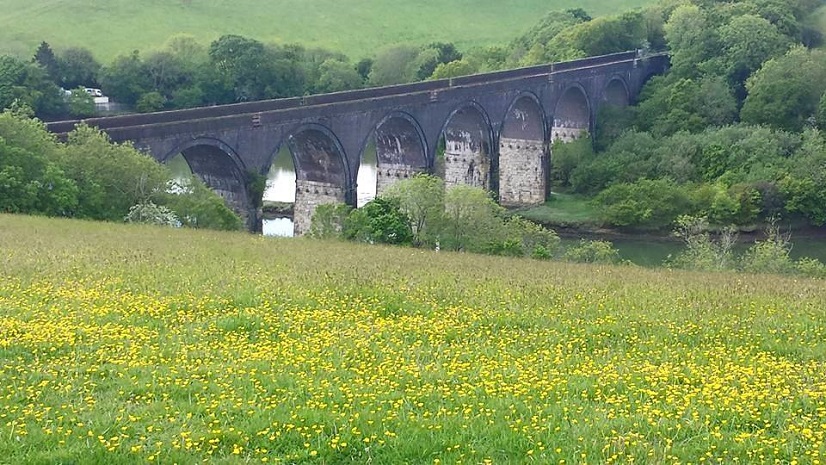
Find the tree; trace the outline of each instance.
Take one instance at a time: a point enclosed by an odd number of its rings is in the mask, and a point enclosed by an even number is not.
[[[35,114],[40,117],[58,116],[65,113],[65,105],[62,92],[51,80],[41,66],[33,63],[28,63],[10,56],[0,56],[0,109],[10,108],[15,103],[26,106],[34,110]]]
[[[434,42],[424,47],[417,58],[418,62],[416,76],[418,80],[424,80],[430,77],[438,66],[444,64],[456,61],[461,60],[463,55],[455,47],[452,43]]]
[[[100,79],[102,90],[114,100],[121,103],[134,105],[142,95],[154,90],[151,75],[147,66],[142,60],[138,51],[134,51],[130,54],[118,56],[109,66],[102,68]]]
[[[167,169],[148,156],[127,145],[117,145],[112,143],[105,134],[96,129],[81,125],[70,133],[64,150],[60,151],[57,162],[69,178],[73,179],[80,189],[78,207],[74,213],[77,217],[120,222],[132,206],[150,200],[160,204],[170,175]]]
[[[383,197],[377,197],[362,207],[351,211],[344,222],[343,233],[345,238],[362,242],[392,244],[402,245],[411,243],[413,237],[408,217],[401,209],[399,199]]]
[[[819,101],[826,91],[826,54],[822,51],[810,51],[802,47],[795,47],[786,54],[769,60],[753,75],[748,80],[746,86],[748,93],[740,113],[741,119],[745,122],[753,124],[766,124],[791,131],[801,131],[817,113]],[[822,124],[821,120],[817,119],[818,124]]]
[[[688,4],[675,9],[664,26],[665,37],[671,53],[671,73],[680,78],[695,78],[699,76],[702,69],[700,65],[712,57],[717,46],[717,38],[707,16],[706,12],[696,5]]]
[[[442,247],[447,250],[474,252],[483,252],[490,242],[501,241],[503,208],[496,204],[485,190],[465,185],[457,185],[447,190],[444,197],[444,222],[439,239]]]
[[[50,80],[56,84],[61,85],[60,67],[57,59],[53,51],[47,42],[43,41],[38,48],[34,56],[33,61],[41,66],[45,71]]]
[[[101,65],[94,57],[90,51],[84,48],[72,47],[59,52],[57,57],[59,65],[60,85],[66,89],[71,89],[79,87],[97,87],[99,74],[101,70]]]
[[[451,61],[453,62],[439,64],[430,77],[432,79],[443,79],[474,74],[477,72],[476,66],[464,60]]]
[[[444,207],[445,189],[443,180],[435,176],[420,174],[409,179],[398,182],[389,187],[383,196],[398,201],[400,209],[409,219],[413,245],[417,246],[426,245],[436,245],[444,214]]]
[[[221,85],[230,88],[233,94],[233,101],[246,101],[302,95],[304,91],[304,72],[298,63],[300,50],[289,47],[279,48],[265,46],[261,42],[236,35],[225,35],[213,42],[209,48],[210,65],[215,68],[215,77]],[[202,89],[210,94],[206,86],[202,84]],[[204,83],[205,79],[199,81]]]
[[[346,62],[334,59],[327,59],[319,66],[320,75],[315,86],[316,90],[321,93],[342,91],[356,89],[362,87],[363,80],[355,68]]]
[[[370,84],[374,86],[383,86],[411,82],[415,80],[417,70],[415,67],[416,59],[419,54],[419,50],[413,46],[403,45],[397,45],[381,50],[378,54],[375,59],[372,66],[369,77]]]
[[[728,24],[720,28],[720,41],[722,45],[722,68],[737,91],[754,71],[758,70],[766,60],[782,54],[790,47],[791,41],[779,31],[776,27],[761,17],[747,14],[733,18]]]

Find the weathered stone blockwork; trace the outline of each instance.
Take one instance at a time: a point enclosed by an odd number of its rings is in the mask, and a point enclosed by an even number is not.
[[[488,155],[480,151],[474,151],[469,144],[457,143],[449,143],[445,155],[445,184],[447,188],[458,185],[466,185],[488,189],[490,188],[490,161]]]
[[[390,164],[382,164],[377,167],[376,175],[377,183],[376,192],[377,196],[382,194],[391,186],[397,182],[410,178],[423,171],[406,165]]]
[[[543,141],[526,140],[501,138],[499,148],[499,199],[501,204],[507,206],[518,206],[542,204],[545,200],[547,177],[545,172],[546,160]]]
[[[345,192],[343,188],[334,184],[301,180],[296,180],[296,196],[294,210],[294,232],[295,236],[300,236],[309,232],[312,216],[316,209],[319,205],[345,202]]]

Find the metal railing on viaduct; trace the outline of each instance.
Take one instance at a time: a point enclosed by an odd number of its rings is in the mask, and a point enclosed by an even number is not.
[[[420,172],[434,172],[440,139],[444,145],[443,175],[447,186],[463,183],[495,191],[501,204],[513,206],[543,203],[549,191],[550,142],[558,138],[569,142],[584,131],[592,131],[601,105],[627,105],[635,100],[645,80],[668,69],[668,57],[664,54],[642,55],[638,50],[571,61],[448,79],[327,94],[171,111],[49,123],[48,130],[63,135],[82,122],[102,129],[116,142],[130,141],[162,163],[181,153],[194,173],[219,194],[255,229],[260,216],[246,188],[252,173],[266,174],[284,143],[290,149],[296,172],[295,233],[306,233],[313,210],[319,204],[337,202],[355,203],[357,173],[366,147],[374,141],[377,160],[377,193],[391,184]]]

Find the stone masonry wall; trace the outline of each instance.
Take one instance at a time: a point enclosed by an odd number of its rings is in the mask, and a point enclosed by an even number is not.
[[[452,143],[448,142],[445,154],[445,184],[447,188],[457,185],[463,184],[486,189],[490,189],[489,179],[490,167],[489,157],[480,151],[475,151],[466,143]]]
[[[296,197],[294,207],[294,235],[299,236],[309,232],[312,216],[317,206],[324,204],[337,203],[341,203],[345,202],[345,192],[343,187],[334,184],[319,182],[300,180],[296,180]]]
[[[408,179],[423,171],[406,165],[392,164],[378,164],[376,175],[377,183],[376,194],[378,196],[385,192],[390,186],[399,181]]]
[[[585,132],[587,132],[587,127],[575,127],[577,125],[561,123],[559,121],[555,121],[554,125],[551,132],[551,140],[561,139],[565,143],[570,142],[580,137]]]
[[[519,206],[540,204],[545,201],[546,183],[546,175],[544,171],[544,165],[543,142],[537,141],[502,138],[500,142],[499,157],[499,194],[500,204],[507,206]]]

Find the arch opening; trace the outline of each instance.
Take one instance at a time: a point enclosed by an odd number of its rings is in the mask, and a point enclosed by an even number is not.
[[[590,108],[588,100],[584,90],[577,86],[570,86],[563,94],[560,98],[555,108],[553,124],[551,133],[553,141],[559,139],[565,142],[569,142],[579,137],[589,130],[591,121]]]
[[[384,192],[396,182],[409,178],[420,172],[426,172],[428,168],[424,138],[421,129],[413,118],[405,114],[395,114],[386,118],[380,123],[369,137],[362,152],[357,183],[358,206],[361,206]]]
[[[296,172],[292,154],[285,143],[276,154],[268,170],[265,188],[262,198],[262,233],[266,236],[293,237],[295,225],[293,219],[296,195]]]
[[[352,203],[348,180],[346,156],[338,140],[332,132],[320,126],[313,125],[304,128],[290,135],[287,142],[296,164],[296,185],[293,215],[295,236],[302,235],[309,232],[312,216],[319,205],[334,203]]]
[[[628,91],[623,81],[618,78],[613,78],[608,84],[605,89],[603,99],[606,104],[617,107],[625,107],[629,105],[630,99]]]
[[[543,203],[547,197],[548,185],[549,158],[544,119],[542,109],[536,100],[527,96],[521,96],[513,103],[505,116],[499,140],[499,204],[511,206],[533,205]]]
[[[445,185],[449,187],[461,184],[468,185],[494,191],[498,190],[498,178],[494,175],[496,171],[495,160],[493,155],[490,125],[483,111],[474,105],[466,105],[453,113],[445,125],[441,135],[444,140],[444,157],[443,161]]]
[[[172,170],[176,185],[171,189],[185,189],[189,179],[193,174],[209,188],[221,197],[225,202],[244,222],[251,231],[256,229],[256,215],[251,211],[252,207],[246,186],[246,178],[243,170],[228,152],[219,146],[202,143],[196,143],[167,158],[164,162]]]

